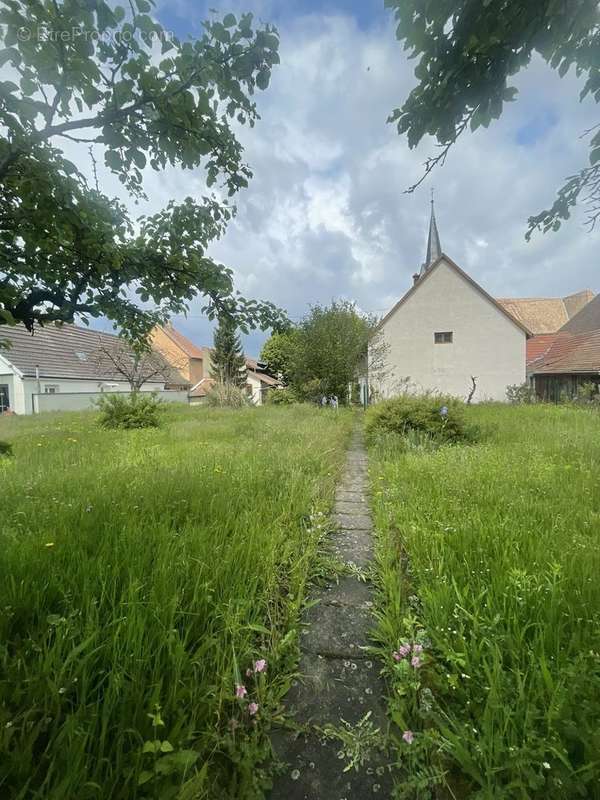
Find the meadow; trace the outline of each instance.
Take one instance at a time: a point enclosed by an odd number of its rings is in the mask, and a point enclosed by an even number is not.
[[[235,411],[170,407],[164,425],[158,430],[110,431],[98,429],[95,413],[0,419],[0,438],[13,443],[14,456],[0,461],[0,797],[16,800],[260,798],[269,783],[269,726],[290,681],[297,652],[297,624],[307,581],[318,565],[318,550],[352,422],[350,413],[331,414],[307,407],[250,409]]]
[[[404,772],[396,797],[501,799],[600,798],[600,415],[596,412],[553,406],[514,407],[486,405],[468,410],[470,420],[482,428],[479,444],[430,447],[416,440],[402,453],[391,438],[371,448],[371,475],[377,531],[378,641],[390,687],[390,712],[399,729],[395,739],[396,757]]]

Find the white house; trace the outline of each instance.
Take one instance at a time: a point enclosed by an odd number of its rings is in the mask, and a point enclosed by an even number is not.
[[[475,378],[476,389],[473,401],[492,400],[506,400],[506,386],[525,383],[526,377],[526,344],[531,332],[448,257],[442,253],[432,202],[431,217],[426,259],[409,290],[382,320],[379,326],[380,339],[385,343],[385,366],[377,376],[372,352],[369,361],[369,385],[381,397],[394,396],[404,390],[438,392],[464,398],[468,396]]]
[[[0,339],[9,341],[9,349],[0,349],[0,413],[10,410],[18,414],[30,414],[41,410],[66,409],[78,409],[90,404],[81,404],[84,395],[93,400],[97,393],[130,391],[130,383],[115,369],[111,369],[106,360],[97,358],[99,350],[107,352],[112,348],[123,347],[122,340],[113,335],[69,325],[38,327],[33,335],[22,326],[3,325],[0,329]],[[165,378],[156,376],[142,385],[141,391],[163,391],[165,383]],[[61,394],[60,398],[48,397]]]

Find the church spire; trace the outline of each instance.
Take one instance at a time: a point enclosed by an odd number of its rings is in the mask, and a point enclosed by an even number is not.
[[[428,238],[426,258],[421,268],[420,275],[424,275],[433,263],[440,257],[442,253],[439,235],[435,215],[434,207],[433,188],[431,191],[431,213]]]

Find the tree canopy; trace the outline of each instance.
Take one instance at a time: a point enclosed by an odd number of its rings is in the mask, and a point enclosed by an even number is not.
[[[292,329],[281,335],[274,335],[263,347],[261,357],[268,362],[270,368],[284,373],[288,383],[300,399],[314,400],[323,395],[336,395],[342,403],[348,400],[348,388],[361,374],[366,376],[366,358],[369,350],[372,369],[379,369],[383,364],[385,347],[376,333],[377,321],[374,317],[361,313],[352,302],[335,300],[330,306],[313,306],[303,320]]]
[[[283,332],[276,332],[264,343],[260,355],[261,361],[266,362],[270,371],[280,377],[284,383],[289,383],[293,368],[295,343],[295,332],[292,328]]]
[[[583,80],[580,99],[590,95],[598,102],[600,98],[600,18],[597,0],[465,0],[385,0],[385,6],[394,10],[397,23],[397,38],[418,62],[414,72],[419,82],[402,105],[389,118],[408,139],[409,147],[415,147],[427,134],[436,137],[440,152],[426,161],[424,177],[438,164],[444,161],[451,146],[465,130],[486,127],[501,115],[505,103],[515,100],[518,91],[509,81],[538,53],[563,77],[572,67]],[[535,229],[557,230],[581,196],[589,202],[589,218],[592,225],[600,214],[600,123],[586,132],[590,138],[589,164],[567,179],[551,208],[529,218],[528,238]]]
[[[221,236],[235,209],[218,195],[189,198],[179,204],[172,202],[161,212],[132,222],[123,204],[103,193],[97,183],[96,158],[100,158],[134,199],[144,198],[143,171],[146,166],[159,171],[170,165],[190,170],[204,165],[207,185],[230,197],[247,185],[252,173],[243,160],[243,150],[232,129],[231,120],[253,126],[258,116],[252,95],[268,86],[272,67],[278,63],[278,32],[269,24],[256,29],[251,13],[205,22],[203,36],[182,43],[151,17],[152,0],[132,0],[127,9],[98,0],[5,0],[0,16],[5,33],[0,62],[12,79],[0,82],[0,323],[24,323],[31,331],[36,324],[106,315],[134,338],[143,337],[157,321],[183,311],[194,297],[204,297],[209,318],[224,313],[235,316],[242,330],[257,325],[263,328],[285,324],[284,315],[270,303],[248,301],[235,292],[231,270],[206,256],[208,243]],[[65,141],[88,145],[96,179],[91,184],[64,152]]]

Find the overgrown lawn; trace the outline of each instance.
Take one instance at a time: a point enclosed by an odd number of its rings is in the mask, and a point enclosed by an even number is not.
[[[485,433],[478,445],[415,449],[397,455],[389,443],[373,448],[371,469],[378,539],[379,637],[391,689],[391,712],[405,738],[397,737],[397,753],[407,777],[397,797],[520,798],[600,798],[600,414],[550,406],[522,407],[481,406],[469,409],[469,416]],[[423,648],[414,667],[405,647],[416,643]],[[440,795],[433,795],[433,785],[446,787]]]
[[[15,458],[0,458],[0,796],[18,800],[131,800],[135,798],[260,798],[270,778],[261,763],[269,754],[267,726],[287,685],[296,650],[296,622],[324,529],[313,516],[328,509],[352,422],[352,415],[296,406],[228,411],[168,408],[166,426],[158,430],[100,431],[94,413],[0,419],[0,437],[13,443]],[[248,695],[236,698],[235,685],[244,685]],[[252,669],[265,658],[266,671]]]

